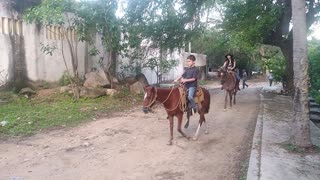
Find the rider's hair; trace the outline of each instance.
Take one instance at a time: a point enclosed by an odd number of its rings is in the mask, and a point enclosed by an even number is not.
[[[194,55],[190,55],[186,58],[192,60],[193,61],[197,60],[196,59]]]

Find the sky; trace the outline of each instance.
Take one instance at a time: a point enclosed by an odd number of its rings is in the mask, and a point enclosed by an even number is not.
[[[313,34],[312,32],[311,36],[308,37],[308,39],[311,39],[313,37],[319,40],[320,40],[320,23],[316,24],[311,27],[311,30],[313,30]]]

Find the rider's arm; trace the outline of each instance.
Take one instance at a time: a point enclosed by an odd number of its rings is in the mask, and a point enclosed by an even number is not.
[[[225,61],[223,65],[223,66],[225,69],[227,65],[227,61]]]
[[[233,65],[232,70],[235,70],[236,66],[236,62],[235,59]]]
[[[183,77],[182,76],[178,77],[178,78],[173,81],[176,82],[177,82]]]
[[[191,78],[187,79],[183,79],[182,82],[191,82],[196,80],[196,78]]]

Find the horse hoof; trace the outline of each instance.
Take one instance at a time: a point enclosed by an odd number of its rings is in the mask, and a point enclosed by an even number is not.
[[[192,137],[186,136],[186,137],[189,141],[191,138]]]
[[[172,141],[170,141],[166,144],[170,146],[173,144]]]
[[[226,109],[223,110],[224,112],[228,110]]]
[[[197,141],[199,139],[197,137],[193,137],[193,141]]]

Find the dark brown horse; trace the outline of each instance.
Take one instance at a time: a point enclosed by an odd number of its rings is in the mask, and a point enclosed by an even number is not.
[[[180,134],[190,140],[190,137],[185,134],[181,129],[182,121],[184,112],[183,103],[182,103],[185,97],[181,95],[178,87],[168,88],[159,88],[150,86],[145,88],[145,94],[143,104],[143,110],[146,114],[150,109],[156,102],[160,102],[166,110],[170,124],[170,137],[168,145],[172,145],[173,137],[174,116],[176,116],[178,120],[178,124],[177,129]],[[205,123],[206,127],[206,133],[208,133],[208,126],[206,122],[204,114],[209,112],[210,104],[210,95],[208,90],[201,88],[203,92],[204,99],[198,106],[198,113],[200,114],[200,118],[197,130],[195,134],[193,139],[197,141],[199,130],[203,122]],[[186,126],[187,128],[189,121],[189,113],[188,118]]]
[[[230,104],[230,108],[232,108],[232,101],[233,99],[233,104],[236,104],[236,96],[238,88],[238,84],[236,76],[234,72],[226,69],[224,67],[220,67],[218,71],[218,77],[220,77],[220,81],[224,90],[225,90],[225,99],[224,110],[226,110],[227,104],[227,98],[229,94]]]

